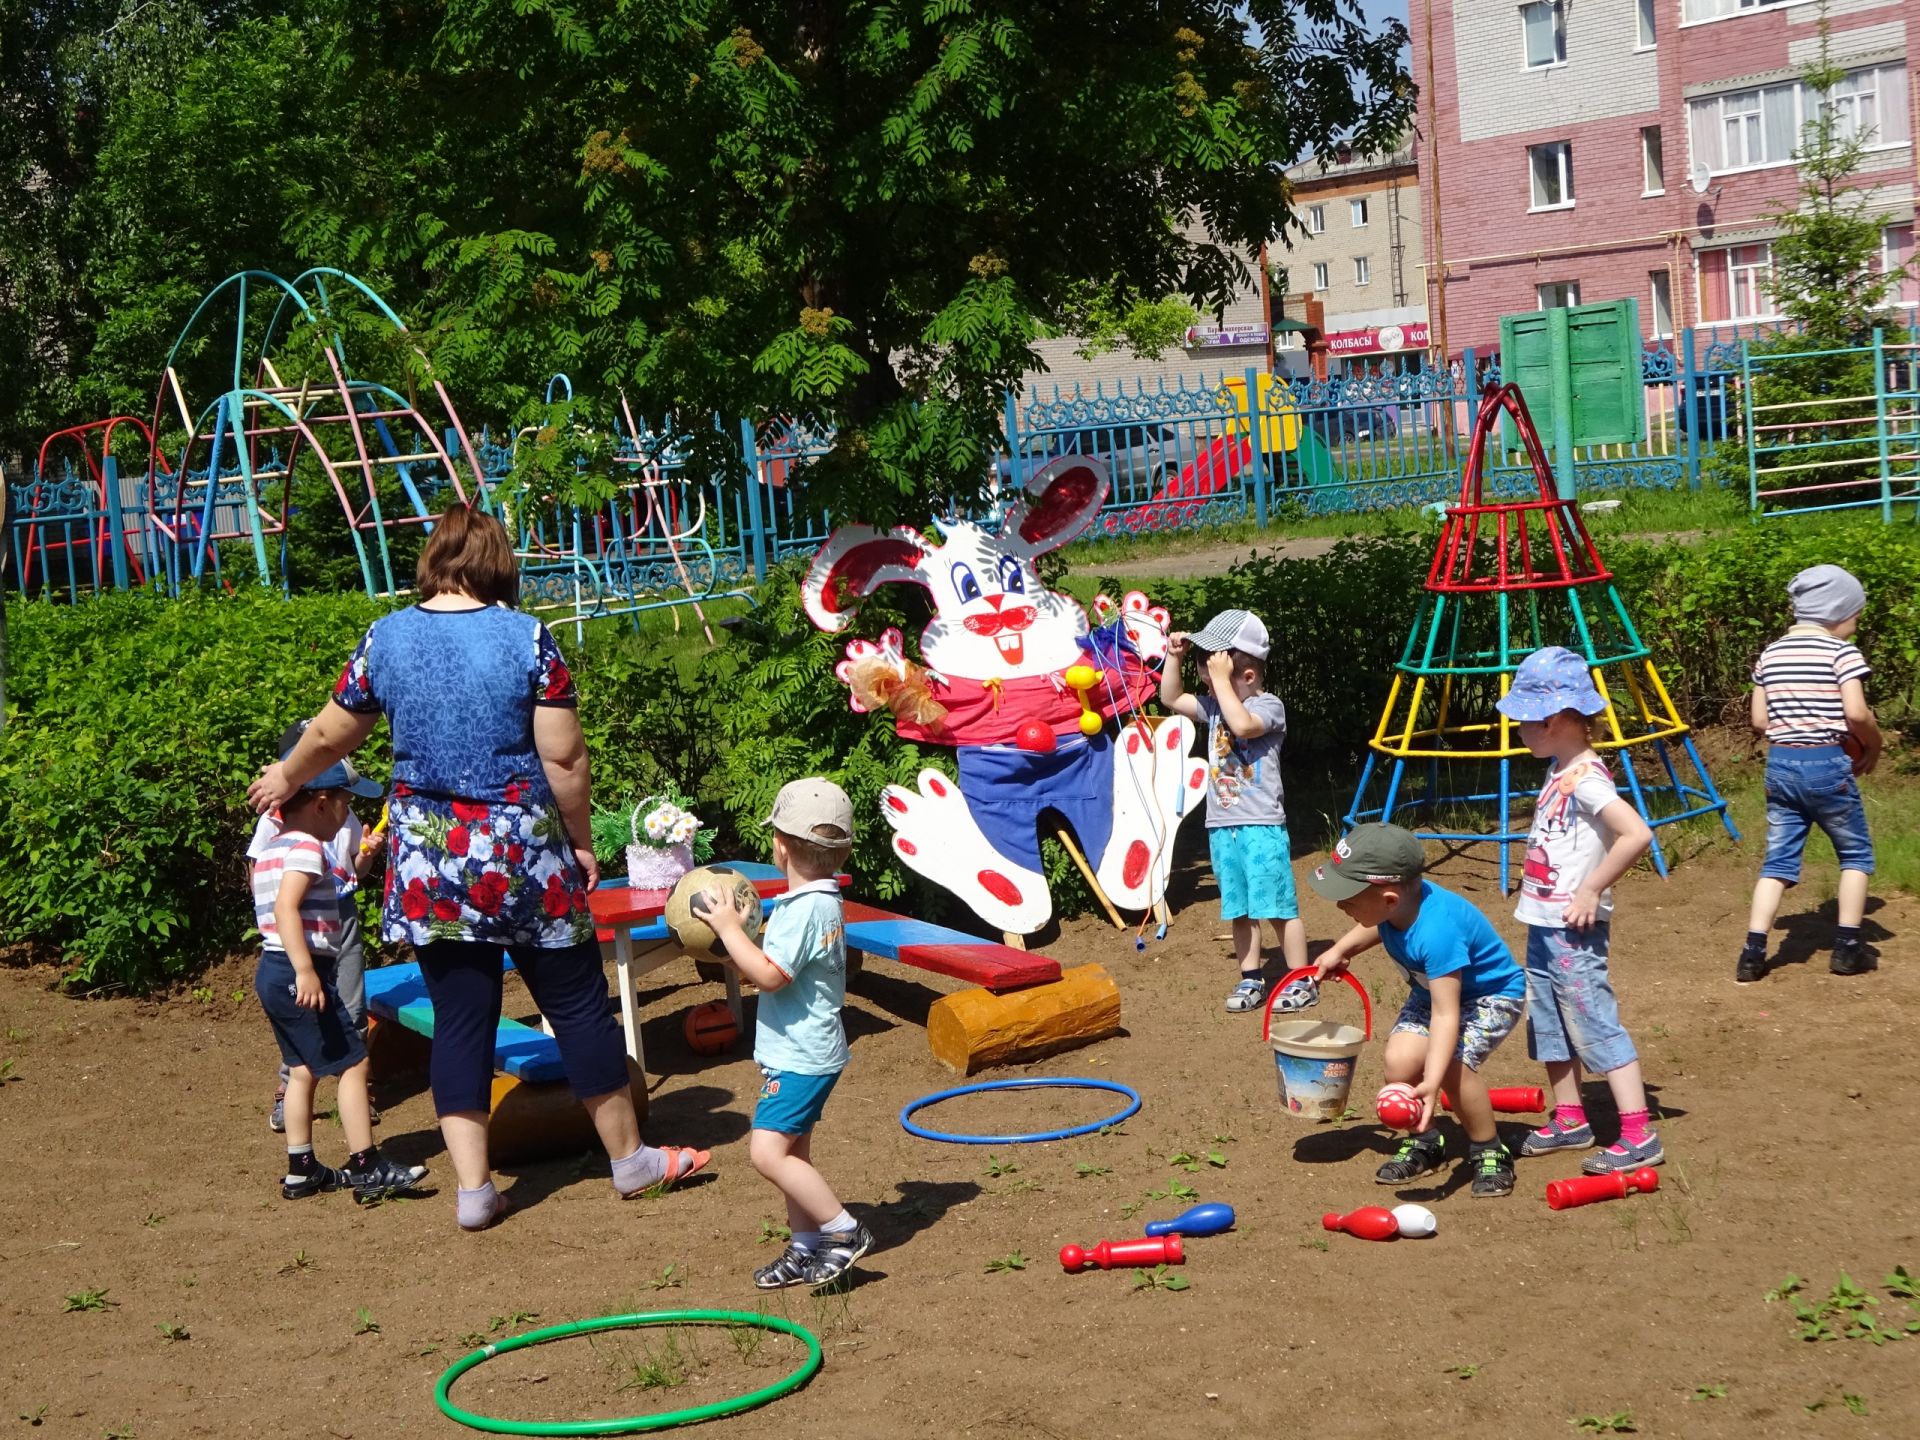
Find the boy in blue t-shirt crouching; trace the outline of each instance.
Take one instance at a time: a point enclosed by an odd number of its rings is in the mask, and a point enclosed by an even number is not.
[[[1345,970],[1353,957],[1379,943],[1405,972],[1413,988],[1386,1044],[1385,1072],[1388,1082],[1411,1084],[1423,1103],[1418,1126],[1375,1175],[1380,1184],[1402,1185],[1445,1164],[1445,1139],[1431,1124],[1443,1085],[1453,1099],[1468,1139],[1473,1198],[1508,1196],[1516,1185],[1512,1157],[1497,1137],[1489,1095],[1477,1071],[1523,1017],[1525,975],[1485,916],[1463,898],[1423,878],[1425,859],[1419,839],[1398,826],[1366,823],[1340,841],[1328,863],[1315,869],[1309,882],[1356,924],[1321,956],[1316,968],[1319,979]]]
[[[757,1288],[824,1287],[842,1278],[875,1242],[868,1228],[853,1219],[811,1161],[811,1134],[849,1057],[842,1019],[846,968],[844,916],[835,874],[848,855],[853,839],[852,805],[840,787],[822,778],[793,781],[781,789],[771,814],[774,862],[785,873],[790,889],[776,901],[759,945],[746,935],[730,889],[704,892],[708,922],[733,963],[759,990],[754,1058],[764,1074],[750,1138],[751,1163],[785,1196],[791,1240],[783,1255],[754,1274]]]

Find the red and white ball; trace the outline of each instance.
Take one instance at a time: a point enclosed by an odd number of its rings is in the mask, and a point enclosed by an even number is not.
[[[1376,1113],[1383,1124],[1394,1129],[1411,1130],[1419,1123],[1422,1104],[1414,1088],[1407,1083],[1395,1082],[1384,1086],[1376,1095]]]

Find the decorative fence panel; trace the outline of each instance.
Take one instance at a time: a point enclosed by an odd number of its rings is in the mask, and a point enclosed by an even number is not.
[[[1895,505],[1915,506],[1904,518],[1920,520],[1920,389],[1915,388],[1920,346],[1903,339],[1896,344],[1877,328],[1869,345],[1825,350],[1745,351],[1741,393],[1751,509],[1761,518],[1877,507],[1884,522],[1895,519]]]

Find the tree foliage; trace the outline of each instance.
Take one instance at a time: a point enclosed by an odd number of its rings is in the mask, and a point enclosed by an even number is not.
[[[622,387],[644,412],[682,416],[705,464],[725,465],[729,440],[704,424],[708,413],[788,415],[837,437],[805,483],[818,498],[881,520],[978,485],[999,429],[1003,390],[1032,368],[1042,335],[1150,346],[1186,313],[1215,310],[1250,279],[1244,259],[1288,223],[1284,167],[1345,137],[1364,147],[1398,135],[1412,108],[1397,23],[1370,35],[1355,0],[812,0],[796,5],[750,0],[189,0],[0,0],[0,151],[8,156],[0,239],[0,393],[16,396],[0,451],[110,408],[144,409],[171,338],[199,295],[232,270],[335,265],[366,277],[402,311],[470,418],[517,416],[557,368],[600,397]]]

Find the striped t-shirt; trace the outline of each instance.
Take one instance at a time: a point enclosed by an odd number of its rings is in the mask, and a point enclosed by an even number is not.
[[[296,830],[285,830],[268,842],[254,863],[251,874],[257,928],[261,931],[265,949],[284,951],[275,910],[282,880],[287,872],[303,873],[312,878],[300,902],[301,926],[308,949],[314,955],[337,954],[341,925],[339,904],[322,843],[312,835]]]
[[[1753,683],[1764,692],[1767,708],[1766,738],[1770,743],[1795,746],[1836,745],[1848,733],[1840,687],[1848,681],[1863,679],[1871,671],[1857,647],[1815,624],[1796,624],[1764,650],[1753,671]]]

